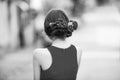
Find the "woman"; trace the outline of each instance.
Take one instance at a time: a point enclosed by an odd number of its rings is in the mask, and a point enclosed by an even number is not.
[[[52,41],[52,45],[50,47],[46,48],[41,48],[35,49],[33,56],[33,62],[34,76],[34,80],[76,80],[76,77],[79,65],[80,65],[81,54],[81,50],[75,46],[71,44],[64,40],[66,39],[66,38],[71,36],[73,31],[77,29],[77,22],[75,21],[69,20],[65,13],[61,10],[51,10],[47,15],[45,19],[44,24],[45,31],[48,36]]]

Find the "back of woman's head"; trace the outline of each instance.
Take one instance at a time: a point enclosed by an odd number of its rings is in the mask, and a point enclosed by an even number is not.
[[[76,30],[78,25],[76,21],[70,20],[68,18],[65,13],[61,10],[51,10],[47,15],[45,19],[44,26],[46,34],[50,37],[54,37],[61,38],[70,37],[71,36],[73,31]]]

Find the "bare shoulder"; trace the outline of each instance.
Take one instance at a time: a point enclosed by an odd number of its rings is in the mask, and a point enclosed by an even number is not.
[[[34,50],[33,53],[33,59],[34,59],[40,62],[40,64],[42,60],[43,61],[46,57],[47,55],[48,57],[48,49],[46,48],[38,48]]]
[[[80,46],[76,45],[73,45],[76,47],[77,51],[77,56],[78,64],[80,67],[82,53],[82,48]]]
[[[77,54],[80,56],[82,56],[82,50],[81,46],[77,45],[73,45],[75,46],[77,50]]]

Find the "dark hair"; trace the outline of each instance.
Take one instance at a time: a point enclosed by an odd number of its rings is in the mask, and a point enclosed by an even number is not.
[[[68,18],[65,13],[61,10],[51,10],[47,15],[45,19],[44,26],[46,34],[51,37],[59,37],[57,38],[70,37],[71,36],[73,31],[76,30],[78,25],[76,21],[70,20]]]

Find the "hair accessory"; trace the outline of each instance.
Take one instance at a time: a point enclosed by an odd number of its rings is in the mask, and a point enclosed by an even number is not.
[[[71,32],[73,32],[74,29],[73,25],[73,21],[71,19],[68,24],[68,28],[69,26],[68,30]]]
[[[55,24],[51,22],[50,21],[49,26],[53,26]]]
[[[73,26],[73,21],[71,19],[68,24],[68,26]]]

